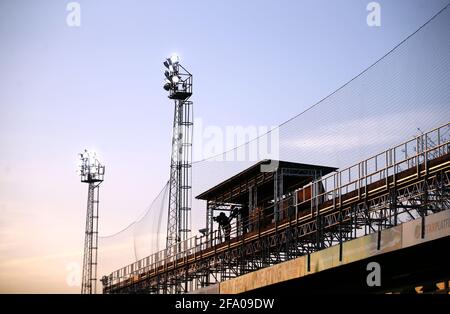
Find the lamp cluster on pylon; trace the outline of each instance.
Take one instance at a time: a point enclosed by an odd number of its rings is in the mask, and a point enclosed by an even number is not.
[[[181,78],[179,74],[179,58],[177,55],[173,55],[165,60],[167,61],[162,62],[167,69],[164,73],[166,78],[165,77],[163,89],[164,88],[167,92],[168,91],[172,89],[176,89],[177,84],[180,82]]]

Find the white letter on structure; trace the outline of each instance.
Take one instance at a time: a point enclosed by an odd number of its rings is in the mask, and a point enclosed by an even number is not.
[[[379,263],[375,262],[369,262],[366,268],[367,271],[371,271],[368,275],[366,281],[368,286],[371,287],[377,286],[381,286],[381,268]]]

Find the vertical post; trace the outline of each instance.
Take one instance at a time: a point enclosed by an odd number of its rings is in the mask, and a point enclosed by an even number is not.
[[[89,182],[88,191],[87,211],[86,216],[85,239],[84,252],[84,256],[82,278],[82,287],[81,294],[91,294],[96,291],[93,288],[93,267],[92,258],[93,230],[94,223],[93,222],[93,212],[94,184]]]
[[[394,226],[397,226],[398,222],[398,216],[397,199],[397,194],[396,187],[394,187],[391,191],[390,196],[391,196],[390,198],[391,208],[394,212]]]
[[[343,246],[342,233],[342,229],[343,217],[342,208],[340,205],[339,210],[339,259],[340,263],[342,260]]]
[[[278,170],[279,172],[278,168],[277,170],[273,172],[274,180],[274,210],[274,214],[273,212],[275,227],[277,227],[278,213]]]

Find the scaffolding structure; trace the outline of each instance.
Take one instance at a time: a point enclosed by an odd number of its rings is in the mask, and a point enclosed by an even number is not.
[[[208,220],[208,233],[190,238],[170,248],[156,253],[116,271],[105,277],[104,293],[185,293],[301,256],[307,256],[307,268],[311,267],[309,255],[326,247],[339,246],[339,259],[343,258],[343,242],[369,234],[377,234],[379,250],[381,241],[381,231],[416,218],[421,221],[421,237],[425,235],[425,220],[428,215],[450,208],[450,122],[439,127],[357,163],[347,168],[336,171],[326,171],[316,178],[318,167],[309,168],[305,165],[290,167],[288,163],[280,162],[280,166],[272,173],[263,172],[247,169],[253,176],[235,176],[199,196],[207,201],[208,217],[214,217],[214,211],[230,212],[231,208],[240,208],[241,212],[230,224],[229,233],[227,237]],[[180,287],[180,290],[171,290],[171,287]]]
[[[83,262],[82,279],[81,294],[95,294],[97,291],[97,269],[98,245],[99,191],[99,185],[104,181],[105,166],[100,164],[95,154],[85,150],[80,156],[81,163],[80,168],[80,172],[81,182],[88,183],[88,195],[85,234],[84,253]]]

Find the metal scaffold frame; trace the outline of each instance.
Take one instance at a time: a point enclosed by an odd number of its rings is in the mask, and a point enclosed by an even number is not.
[[[228,239],[217,229],[205,235],[190,238],[176,245],[116,271],[107,276],[104,293],[165,293],[175,286],[181,287],[176,293],[184,293],[304,255],[308,256],[307,261],[310,268],[309,255],[313,252],[335,245],[339,246],[340,257],[342,261],[342,244],[346,241],[368,234],[378,234],[378,250],[381,242],[381,231],[413,219],[421,219],[422,237],[425,231],[425,220],[427,215],[450,208],[450,124],[448,123],[349,167],[315,179],[308,184],[282,195],[278,193],[281,185],[275,184],[273,194],[278,200],[278,206],[271,205],[275,209],[269,216],[259,214],[233,222]],[[208,206],[217,206],[221,204],[208,202]],[[270,174],[275,178],[280,172]],[[242,232],[244,226],[250,232]]]

